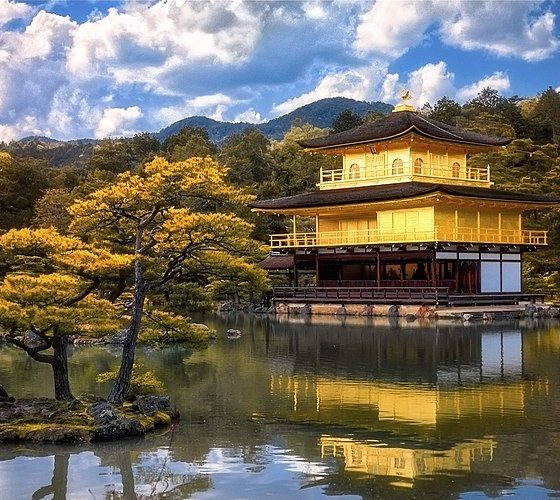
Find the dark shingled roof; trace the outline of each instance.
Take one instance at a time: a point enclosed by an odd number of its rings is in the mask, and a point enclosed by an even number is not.
[[[473,145],[494,146],[501,146],[509,143],[512,139],[485,135],[475,132],[461,129],[429,118],[412,111],[400,111],[392,113],[374,123],[367,123],[349,130],[328,136],[314,139],[299,141],[300,145],[305,148],[324,148],[372,142],[396,138],[413,132],[421,136],[442,141]]]
[[[320,190],[287,197],[252,202],[249,207],[268,210],[319,207],[387,201],[424,196],[438,192],[453,196],[517,202],[525,202],[548,205],[560,203],[560,198],[546,195],[503,191],[487,188],[449,185],[415,182],[339,189]]]
[[[258,266],[263,269],[267,270],[288,269],[293,267],[294,263],[294,255],[268,255],[264,260],[258,263]]]

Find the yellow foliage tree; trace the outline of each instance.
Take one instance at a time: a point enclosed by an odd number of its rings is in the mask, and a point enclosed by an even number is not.
[[[73,399],[69,381],[67,353],[68,335],[75,334],[96,335],[113,331],[118,327],[120,312],[110,301],[93,294],[105,279],[112,279],[124,270],[132,267],[132,257],[123,255],[115,255],[106,250],[86,244],[78,238],[60,235],[54,228],[11,230],[0,236],[1,279],[0,284],[0,324],[6,332],[6,341],[22,349],[34,359],[51,365],[54,379],[55,397],[60,400]],[[36,336],[33,341],[28,338],[30,332]],[[46,352],[52,348],[52,355]]]
[[[72,217],[70,231],[93,243],[106,246],[112,252],[133,258],[134,269],[129,280],[133,298],[130,307],[130,320],[126,333],[120,369],[109,398],[113,402],[122,402],[129,391],[136,345],[141,326],[148,294],[160,289],[173,280],[210,281],[227,277],[237,280],[244,271],[251,276],[256,288],[266,286],[265,274],[250,264],[262,256],[262,246],[250,239],[251,225],[235,214],[251,197],[242,190],[229,185],[225,179],[227,170],[208,157],[169,162],[162,158],[156,158],[137,173],[126,172],[119,175],[113,184],[92,193],[84,199],[76,202],[69,210]],[[181,321],[176,317],[172,322],[175,329]]]

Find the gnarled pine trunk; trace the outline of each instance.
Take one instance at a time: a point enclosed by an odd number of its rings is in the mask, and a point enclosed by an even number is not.
[[[132,307],[131,321],[128,327],[123,347],[121,363],[119,371],[113,387],[108,399],[113,403],[122,403],[128,395],[132,374],[135,356],[135,349],[140,328],[146,294],[144,287],[139,287],[136,290]]]
[[[56,336],[53,340],[52,346],[53,350],[52,368],[53,372],[55,392],[55,398],[58,400],[74,400],[70,387],[68,367],[67,342],[67,338],[64,336]]]

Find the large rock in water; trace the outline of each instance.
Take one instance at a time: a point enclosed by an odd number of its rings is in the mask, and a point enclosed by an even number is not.
[[[144,396],[136,400],[134,404],[114,405],[106,401],[85,396],[84,401],[57,401],[53,399],[45,398],[0,401],[0,443],[10,441],[69,442],[85,442],[103,440],[113,440],[125,437],[141,436],[158,427],[168,426],[171,422],[179,417],[178,411],[172,407],[167,397],[153,396]]]
[[[88,411],[89,415],[93,418],[95,425],[95,438],[101,440],[110,440],[132,436],[142,436],[145,432],[143,426],[138,418],[127,418],[119,415],[111,404],[105,401],[101,401],[91,405]]]
[[[172,415],[179,416],[177,409],[171,405],[169,397],[165,396],[145,395],[147,396],[138,396],[131,407],[143,415],[150,416],[154,416],[158,411],[162,411]]]

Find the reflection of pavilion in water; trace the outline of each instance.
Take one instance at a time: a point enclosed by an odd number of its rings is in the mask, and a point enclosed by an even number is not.
[[[365,473],[371,475],[396,477],[406,480],[413,480],[418,477],[452,471],[471,472],[472,462],[487,462],[492,460],[495,440],[488,438],[459,443],[448,449],[438,450],[387,446],[383,443],[363,442],[347,438],[335,437],[324,435],[318,439],[322,457],[340,457],[344,459],[346,471]],[[404,482],[397,485],[404,486],[411,484]]]
[[[362,326],[344,323],[322,324],[310,323],[303,333],[300,325],[275,323],[271,327],[273,342],[268,342],[266,356],[271,366],[283,368],[282,373],[315,373],[330,376],[334,375],[357,379],[393,380],[399,382],[412,381],[439,385],[446,384],[469,384],[474,383],[519,380],[526,375],[522,331],[514,326],[487,325],[437,324],[421,328],[415,322],[411,324],[401,323],[395,325],[386,320],[355,318]]]
[[[336,341],[337,332],[327,332],[314,336],[318,341],[315,360],[310,355],[315,350],[305,344],[311,340],[300,337],[292,373],[272,373],[270,381],[271,393],[280,397],[276,415],[291,422],[319,424],[323,430],[318,441],[322,457],[343,457],[346,470],[391,478],[400,478],[396,485],[411,486],[415,478],[445,471],[471,473],[473,464],[491,462],[497,441],[490,436],[516,428],[525,418],[525,410],[528,400],[548,392],[547,382],[525,380],[522,331],[510,326],[505,330],[498,326],[451,331],[444,329],[435,334],[391,330],[386,337],[380,328],[364,342],[360,337]],[[402,370],[395,370],[393,365],[400,362]],[[403,441],[397,436],[414,436]],[[327,355],[329,347],[337,356]]]

